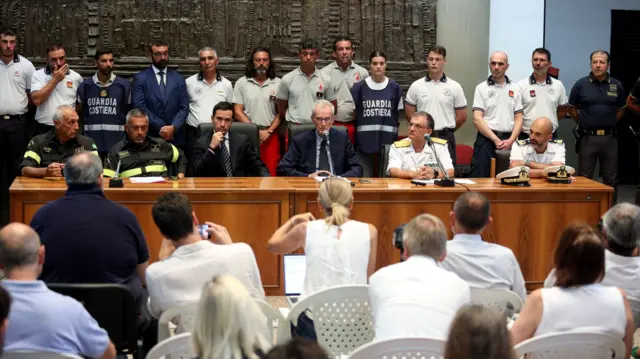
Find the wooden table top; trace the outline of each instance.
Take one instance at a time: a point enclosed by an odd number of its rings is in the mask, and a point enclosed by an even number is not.
[[[134,184],[128,179],[124,179],[124,188],[108,188],[108,178],[104,182],[105,192],[164,192],[168,190],[177,190],[183,192],[291,192],[301,193],[318,191],[320,183],[313,179],[302,177],[245,177],[241,178],[187,178],[180,180],[149,184]],[[531,187],[519,187],[503,185],[497,180],[493,178],[470,179],[476,183],[465,185],[469,190],[487,192],[555,192],[578,191],[613,192],[613,188],[583,177],[577,177],[572,184],[553,184],[541,179],[531,179]],[[361,179],[353,178],[355,192],[407,192],[411,191],[428,192],[463,192],[468,189],[457,183],[455,187],[441,187],[433,185],[420,186],[411,184],[409,180],[393,178],[366,178],[371,183],[360,183]],[[10,193],[64,191],[67,187],[63,178],[49,179],[39,179],[23,177],[17,177],[10,188]]]

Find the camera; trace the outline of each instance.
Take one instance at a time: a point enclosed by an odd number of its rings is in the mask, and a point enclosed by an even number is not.
[[[205,224],[201,225],[198,225],[198,230],[201,236],[205,238],[210,239],[210,234],[208,231],[209,226]]]

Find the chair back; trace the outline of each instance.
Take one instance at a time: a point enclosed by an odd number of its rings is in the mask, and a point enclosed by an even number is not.
[[[635,326],[636,327],[640,327],[640,300],[629,297],[627,297],[631,308],[634,320]]]
[[[271,305],[264,301],[259,299],[254,299],[254,300],[264,315],[267,322],[267,327],[269,331],[269,338],[273,340],[274,337],[277,343],[285,343],[290,337],[290,330],[285,327],[285,318],[281,315],[279,311],[275,310]]]
[[[495,173],[491,173],[492,177],[494,177],[498,174],[509,169],[510,161],[510,150],[496,150],[495,165]]]
[[[471,163],[473,155],[473,149],[471,146],[463,144],[456,144],[456,163],[459,165],[471,165]]]
[[[169,359],[191,359],[197,356],[196,355],[191,342],[191,333],[183,333],[164,340],[155,345],[149,352],[146,357],[146,359],[158,359],[162,358]]]
[[[289,123],[287,131],[288,131],[288,136],[290,140],[301,133],[310,131],[316,128],[314,124],[302,124],[298,125]],[[349,135],[348,134],[347,128],[343,126],[332,126],[332,128],[345,134],[345,135]]]
[[[355,349],[371,341],[374,335],[372,318],[368,292],[368,285],[347,285],[333,287],[316,293],[301,300],[292,308],[287,318],[288,328],[292,327],[289,323],[297,324],[298,316],[309,308],[319,344],[327,351],[330,357],[339,357],[347,355]]]
[[[15,352],[6,352],[2,354],[2,359],[84,359],[80,356],[72,354],[60,353],[47,352],[33,351],[17,351]]]
[[[191,332],[194,328],[198,305],[196,304],[190,306],[171,308],[163,312],[158,321],[158,342],[160,342],[170,337],[171,337],[171,328],[173,324],[177,325],[175,332],[175,334],[179,334],[187,332]]]
[[[381,152],[379,162],[379,177],[382,178],[389,177],[387,174],[387,170],[389,159],[389,154],[391,145],[384,145]]]
[[[442,339],[419,337],[414,338],[396,338],[378,341],[366,344],[352,352],[349,356],[349,359],[376,359],[399,358],[417,358],[440,359],[444,358],[444,353],[446,341]]]
[[[591,359],[623,359],[626,354],[626,348],[622,339],[609,334],[590,331],[573,331],[562,333],[551,333],[535,337],[520,343],[514,347],[518,357],[523,357],[528,354],[527,358],[562,359],[570,358]]]
[[[481,305],[485,307],[493,309],[506,316],[506,317],[510,317],[514,314],[520,312],[523,304],[521,298],[515,293],[509,290],[477,288],[471,288],[471,303]]]
[[[122,354],[133,353],[138,349],[137,344],[138,331],[137,322],[137,306],[134,296],[126,286],[117,284],[68,284],[48,283],[48,288],[56,292],[74,298],[82,304],[90,315],[95,319],[100,327],[106,330],[117,351]]]
[[[259,133],[259,129],[257,125],[249,123],[237,122],[233,122],[230,129],[230,132],[234,132],[241,133],[247,136],[250,144],[255,148],[259,156],[260,144]],[[205,123],[201,123],[198,127],[198,138],[205,134],[213,132],[215,126],[210,121]]]

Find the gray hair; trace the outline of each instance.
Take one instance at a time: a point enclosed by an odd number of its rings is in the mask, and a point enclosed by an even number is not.
[[[634,248],[638,246],[638,233],[640,233],[640,207],[629,203],[620,203],[608,210],[603,217],[603,227],[606,237],[609,241],[613,241],[625,248]]]
[[[143,110],[137,109],[132,109],[127,113],[126,118],[126,124],[129,125],[132,118],[141,118],[143,117],[149,122],[148,116],[147,115]]]
[[[94,153],[85,151],[74,155],[67,160],[63,172],[67,185],[76,184],[99,184],[100,176],[104,170],[100,159],[98,155]]]
[[[39,235],[30,227],[21,223],[11,223],[0,230],[0,262],[3,266],[4,270],[8,272],[15,268],[37,264],[39,255],[39,249],[41,245]]]
[[[202,48],[198,51],[198,57],[200,57],[202,52],[209,51],[213,51],[215,58],[218,58],[217,52],[213,47],[209,46],[206,46]]]
[[[412,219],[407,225],[404,230],[403,238],[406,247],[410,255],[422,255],[430,257],[437,261],[446,253],[447,232],[443,222],[438,218],[430,214],[421,214]]]
[[[72,106],[68,105],[62,105],[57,107],[51,119],[55,122],[59,122],[63,120],[64,118],[65,112],[66,110],[75,111],[75,110]]]
[[[322,99],[324,100],[319,100],[314,103],[312,113],[312,117],[315,117],[318,110],[329,108],[329,109],[331,109],[332,116],[335,112],[335,107],[330,101]]]

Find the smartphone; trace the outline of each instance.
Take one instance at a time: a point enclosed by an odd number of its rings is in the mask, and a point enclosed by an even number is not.
[[[200,234],[205,238],[210,239],[210,234],[208,231],[209,226],[205,224],[201,225],[198,225],[198,229]]]
[[[359,183],[364,184],[369,184],[372,183],[368,180],[364,179],[360,179],[359,182]]]

